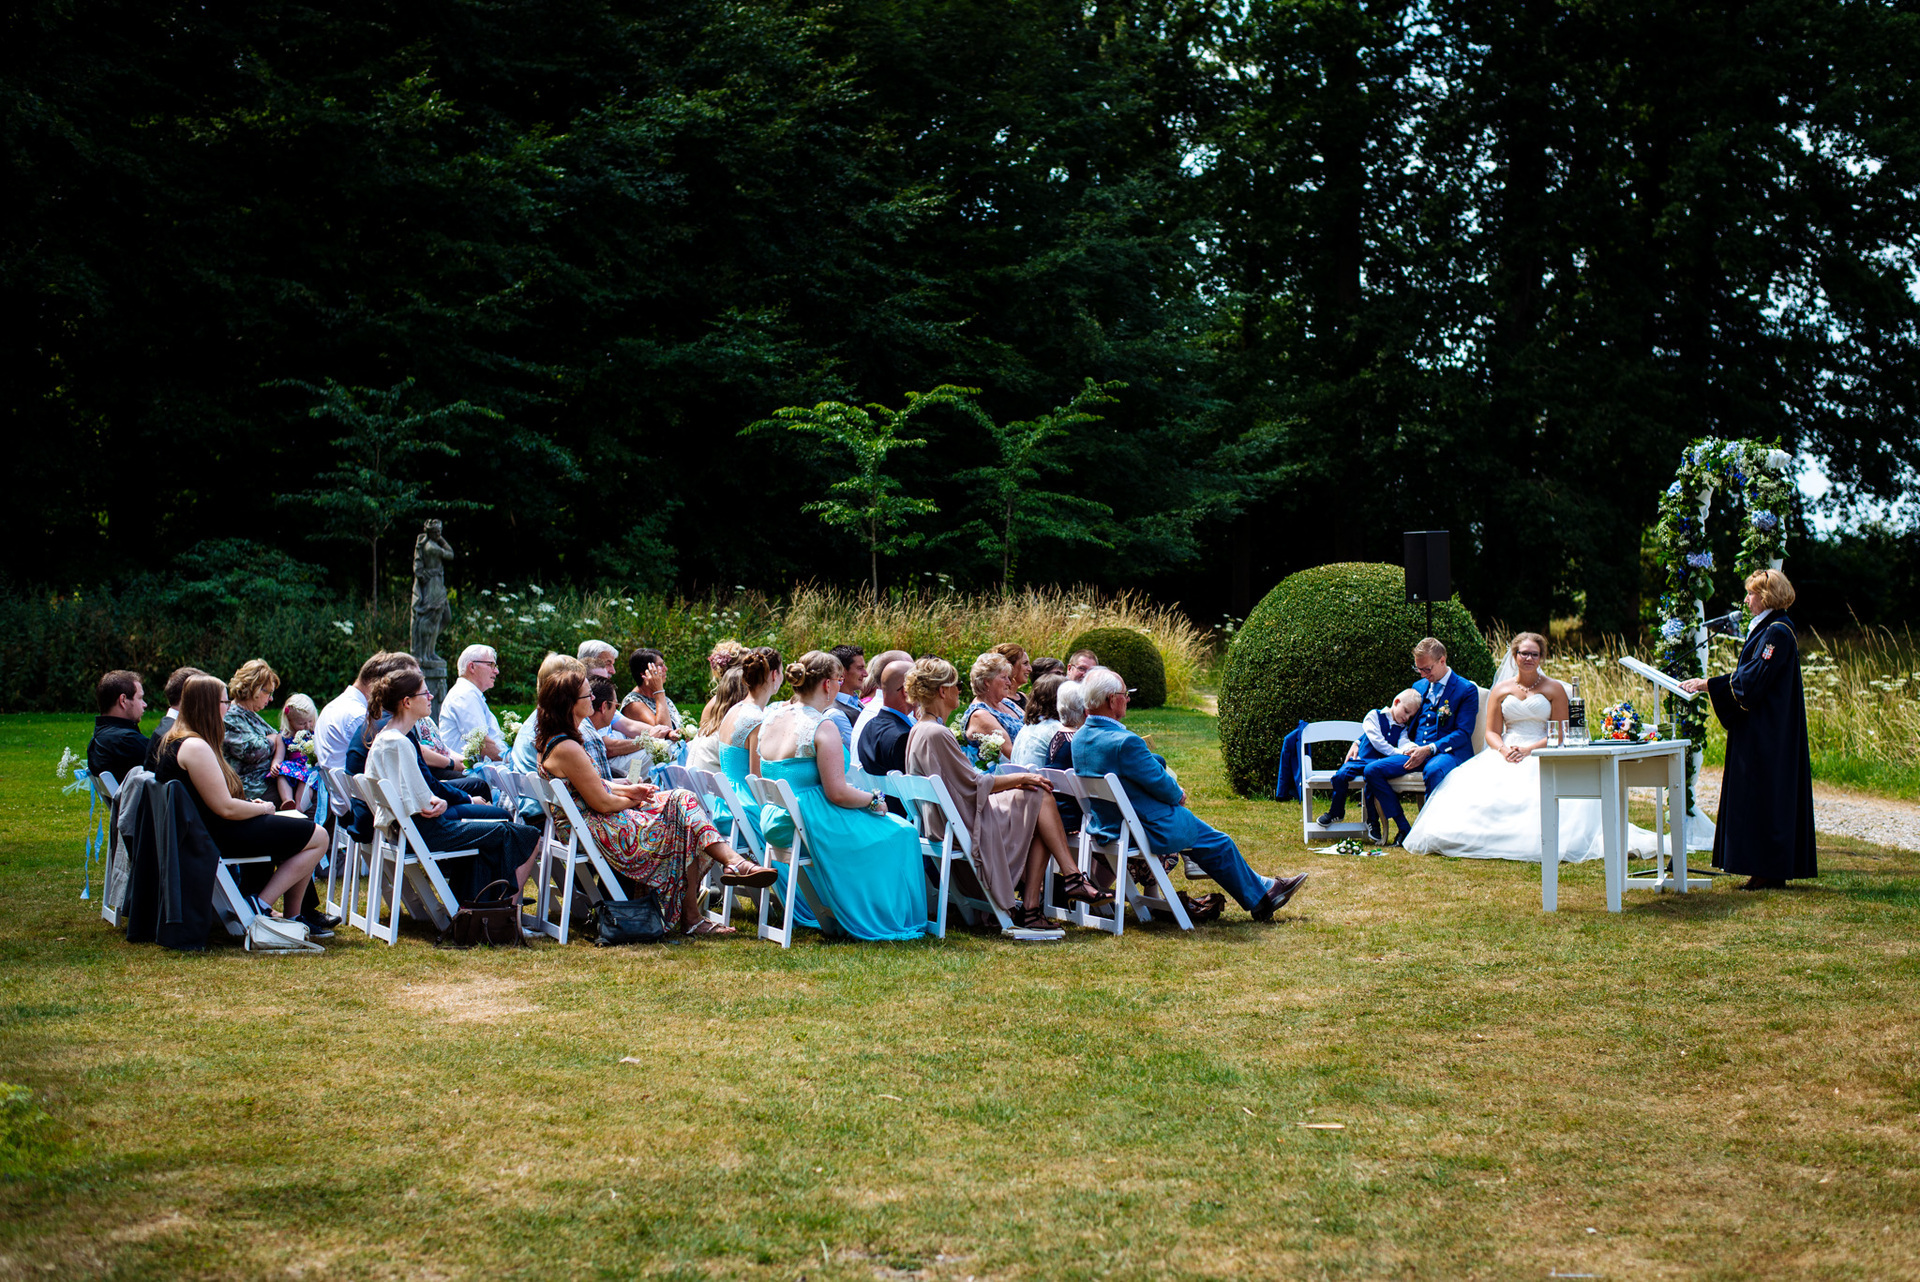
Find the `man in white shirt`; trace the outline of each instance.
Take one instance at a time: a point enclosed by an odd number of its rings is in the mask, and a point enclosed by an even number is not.
[[[379,651],[365,661],[353,682],[321,710],[314,729],[315,742],[322,768],[346,770],[346,758],[353,736],[365,722],[370,690],[379,679],[402,668],[417,666],[413,656],[404,652]]]
[[[442,705],[438,722],[443,737],[451,750],[463,753],[469,736],[476,730],[483,732],[485,740],[481,755],[496,761],[501,760],[504,736],[497,718],[487,704],[485,693],[498,680],[497,652],[491,647],[475,644],[463,650],[457,661],[461,676],[449,691]]]

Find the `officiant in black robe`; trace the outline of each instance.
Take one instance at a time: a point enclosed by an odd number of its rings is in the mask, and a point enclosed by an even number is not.
[[[1784,611],[1794,602],[1795,592],[1783,573],[1769,568],[1748,578],[1746,603],[1754,618],[1733,674],[1683,683],[1689,690],[1705,689],[1727,733],[1726,759],[1713,854],[1715,865],[1750,878],[1742,890],[1779,889],[1790,879],[1817,877],[1808,731],[1796,629]]]

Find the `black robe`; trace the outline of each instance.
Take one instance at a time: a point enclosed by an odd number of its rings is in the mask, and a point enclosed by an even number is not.
[[[1708,691],[1716,715],[1727,729],[1726,763],[1713,853],[1714,863],[1730,872],[1769,880],[1817,877],[1808,731],[1797,637],[1791,619],[1776,613],[1747,638],[1735,672],[1709,680]]]

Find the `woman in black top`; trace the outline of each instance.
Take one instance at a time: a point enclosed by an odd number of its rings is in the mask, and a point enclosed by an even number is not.
[[[327,846],[327,831],[313,821],[297,814],[277,814],[273,802],[245,800],[239,780],[223,755],[224,718],[229,702],[225,683],[207,674],[190,678],[182,692],[179,717],[161,745],[154,774],[161,785],[177,780],[186,782],[202,820],[222,856],[229,859],[267,857],[276,865],[274,871],[259,895],[250,896],[255,911],[273,915],[272,902],[283,897],[288,917],[298,917],[319,938],[332,934],[329,920],[316,910],[300,913],[313,870]]]

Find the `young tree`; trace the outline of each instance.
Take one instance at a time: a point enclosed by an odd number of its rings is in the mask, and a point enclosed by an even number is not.
[[[300,388],[320,398],[307,412],[312,419],[334,419],[346,432],[329,443],[337,466],[314,476],[323,488],[280,496],[283,503],[307,503],[317,510],[320,525],[308,534],[315,539],[366,543],[371,559],[370,609],[378,617],[379,543],[397,523],[428,510],[484,510],[488,505],[466,500],[427,499],[428,482],[408,476],[410,461],[428,452],[456,459],[460,452],[439,434],[468,418],[502,420],[500,413],[463,401],[428,409],[408,409],[402,404],[415,382],[411,377],[385,390],[345,386],[330,378],[321,387],[298,380],[283,380],[271,385]]]
[[[938,512],[935,502],[906,495],[899,480],[882,472],[887,457],[893,450],[925,447],[928,441],[901,435],[910,421],[937,405],[967,409],[978,390],[943,384],[927,392],[906,392],[907,406],[899,411],[876,403],[861,407],[830,400],[811,407],[793,406],[779,408],[771,418],[757,421],[745,429],[746,434],[777,427],[817,436],[835,460],[851,460],[852,473],[829,485],[829,498],[805,504],[800,510],[817,514],[826,525],[858,531],[869,548],[871,588],[877,600],[879,591],[878,557],[920,545],[924,535],[904,529],[913,518]]]
[[[1044,472],[1069,472],[1072,464],[1058,455],[1059,445],[1071,437],[1073,425],[1098,421],[1105,416],[1091,412],[1091,406],[1118,403],[1110,392],[1127,386],[1119,380],[1099,384],[1090,377],[1068,403],[1036,419],[997,424],[970,399],[962,407],[990,436],[998,449],[998,462],[959,473],[958,479],[976,486],[985,516],[966,525],[959,533],[976,535],[979,547],[1000,560],[1002,591],[1010,588],[1021,542],[1046,537],[1110,548],[1093,523],[1112,515],[1110,507],[1092,500],[1037,488]]]

